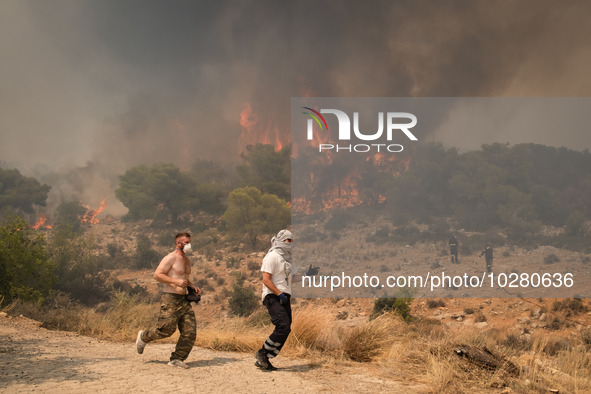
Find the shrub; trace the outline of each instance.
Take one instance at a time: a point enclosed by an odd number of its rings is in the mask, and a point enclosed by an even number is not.
[[[373,310],[370,316],[370,320],[372,320],[383,314],[387,312],[393,312],[400,316],[404,321],[409,321],[413,318],[410,313],[411,310],[410,305],[413,299],[409,298],[379,298],[375,300]]]
[[[352,328],[346,333],[342,342],[342,349],[344,354],[353,361],[360,362],[369,362],[379,355],[384,347],[384,344],[391,340],[392,329],[394,320],[386,315],[383,315],[367,323]]]
[[[531,339],[527,339],[514,334],[509,334],[502,343],[503,346],[507,348],[512,349],[523,351],[528,351],[532,349],[533,342]]]
[[[252,260],[250,261],[248,261],[247,266],[249,270],[256,271],[260,270],[261,266],[259,262]]]
[[[270,325],[271,321],[269,313],[265,308],[259,308],[247,318],[247,323],[254,327],[258,327]]]
[[[551,254],[545,256],[543,262],[544,260],[544,264],[552,264],[560,261],[560,258],[555,254],[551,253]]]
[[[259,298],[252,289],[244,286],[244,278],[240,277],[237,277],[236,282],[233,287],[228,304],[230,310],[234,315],[241,316],[249,316],[259,305]]]
[[[150,240],[147,235],[139,234],[136,240],[136,253],[134,257],[135,265],[136,268],[152,268],[156,267],[160,260],[160,256],[153,248]]]
[[[575,298],[571,299],[567,299],[561,302],[559,301],[554,301],[552,309],[555,311],[565,311],[568,317],[572,314],[576,314],[583,313],[588,311],[588,307],[584,304],[580,298]]]
[[[240,259],[233,256],[230,256],[226,261],[226,267],[229,268],[239,268],[242,258],[240,258]]]
[[[325,229],[329,231],[339,231],[347,227],[347,226],[352,220],[352,216],[347,211],[343,210],[335,210],[332,215],[330,219],[325,223]]]
[[[161,232],[157,237],[156,239],[159,245],[162,246],[169,246],[173,245],[174,241],[174,240],[173,236],[175,235],[168,231],[164,231],[166,232]]]
[[[487,320],[486,316],[481,312],[479,312],[475,317],[474,321],[477,323],[478,322],[486,322]]]
[[[581,331],[581,339],[584,345],[588,347],[591,347],[591,328],[587,328],[586,330]]]
[[[196,281],[196,286],[202,290],[209,291],[214,291],[215,289],[210,284],[207,278],[203,278]]]
[[[55,265],[45,246],[45,238],[34,230],[22,219],[18,217],[14,217],[0,223],[0,293],[3,297],[0,301],[8,304],[14,299],[30,300],[42,303],[44,298],[49,292],[56,279],[54,273]]]
[[[432,309],[440,307],[445,307],[446,305],[444,301],[442,300],[428,300],[427,303],[428,308]]]
[[[379,245],[382,244],[386,243],[389,239],[390,233],[390,229],[386,226],[382,226],[380,229],[376,230],[374,234],[372,235],[367,235],[366,238],[366,242],[372,242]]]

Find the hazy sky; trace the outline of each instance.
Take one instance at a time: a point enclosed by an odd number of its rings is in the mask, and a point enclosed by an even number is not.
[[[187,169],[196,158],[234,160],[253,136],[260,136],[260,142],[289,141],[290,98],[299,96],[390,97],[420,96],[429,97],[548,97],[591,96],[591,22],[591,2],[585,1],[487,0],[439,1],[356,1],[334,0],[296,1],[266,0],[253,1],[51,0],[1,0],[0,13],[0,161],[27,171],[63,170],[80,166],[99,168],[106,174],[120,174],[133,165],[166,161]],[[584,129],[574,135],[521,135],[514,140],[504,135],[499,142],[532,142],[580,149],[591,148],[591,133]],[[438,136],[446,145],[464,148],[458,136]],[[494,136],[482,135],[482,142],[494,141]],[[472,130],[472,144],[480,139]],[[245,137],[245,124],[251,133]]]

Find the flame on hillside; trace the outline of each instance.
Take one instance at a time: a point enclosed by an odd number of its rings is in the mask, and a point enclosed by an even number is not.
[[[83,207],[87,209],[87,211],[81,219],[82,224],[83,223],[98,224],[100,220],[96,217],[106,208],[107,204],[105,199],[103,199],[100,203],[99,207],[95,210],[91,210],[89,206],[82,204],[80,205]]]
[[[243,108],[240,114],[240,125],[242,130],[240,137],[240,148],[243,149],[248,145],[254,145],[258,143],[273,145],[277,151],[282,149],[286,144],[287,142],[283,141],[279,129],[272,120],[268,120],[264,126],[258,114],[253,109],[250,103],[246,103]]]
[[[47,218],[44,213],[40,213],[39,218],[36,223],[32,226],[33,229],[38,230],[41,228],[50,229],[54,228],[51,225],[47,224],[46,225],[47,219]]]
[[[349,153],[355,156],[344,157],[333,151],[318,152],[319,146],[330,142],[330,133],[326,128],[320,129],[313,125],[316,130],[312,135],[310,140],[306,140],[301,144],[293,144],[291,154],[292,160],[300,160],[306,164],[304,173],[310,170],[308,179],[297,180],[307,185],[301,195],[292,196],[291,205],[292,211],[307,214],[339,208],[348,208],[365,204],[369,205],[382,204],[386,202],[386,196],[378,191],[373,192],[364,180],[368,174],[383,173],[398,176],[407,171],[410,165],[412,155],[403,155],[380,151],[367,155],[365,159],[358,160],[356,153]],[[240,123],[241,129],[240,142],[241,148],[259,143],[272,145],[279,151],[285,144],[278,129],[271,120],[262,120],[265,116],[260,116],[250,103],[245,103],[240,114]],[[331,167],[339,164],[342,171],[338,168],[332,171],[341,174],[340,179],[336,181],[330,177]],[[346,164],[354,163],[351,159],[358,163],[360,168]]]
[[[297,180],[308,185],[303,188],[305,192],[299,191],[301,195],[292,197],[292,210],[296,213],[302,213],[307,215],[335,209],[344,209],[362,205],[369,205],[384,204],[388,198],[378,190],[374,190],[365,181],[377,173],[388,174],[399,176],[408,170],[411,162],[411,156],[404,157],[380,152],[366,157],[364,164],[352,165],[348,171],[346,165],[348,159],[337,161],[337,153],[324,151],[322,155],[314,155],[313,162],[310,166],[310,171],[305,180]],[[331,174],[342,174],[339,181]],[[342,171],[337,166],[342,165],[346,163]],[[307,157],[301,160],[313,161]],[[332,173],[330,167],[334,167]]]

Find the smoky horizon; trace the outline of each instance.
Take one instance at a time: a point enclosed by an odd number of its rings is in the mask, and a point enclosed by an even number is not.
[[[14,168],[51,186],[53,206],[65,199],[77,199],[94,208],[107,198],[106,213],[121,214],[126,211],[112,195],[122,173],[135,166],[169,162],[187,172],[197,160],[214,160],[230,167],[239,162],[247,144],[270,143],[278,149],[290,143],[290,102],[292,97],[585,97],[591,92],[591,78],[587,70],[591,56],[587,41],[591,28],[585,19],[591,5],[580,2],[558,7],[551,1],[509,1],[501,6],[484,1],[436,3],[375,1],[370,6],[349,2],[316,2],[312,13],[309,2],[239,1],[178,3],[172,6],[157,2],[115,1],[46,2],[10,0],[3,2],[0,17],[0,50],[4,66],[0,78],[0,166]],[[446,133],[423,136],[463,152],[479,148],[484,143],[533,143],[579,150],[591,147],[590,133],[521,131],[514,133],[473,128],[468,136]]]

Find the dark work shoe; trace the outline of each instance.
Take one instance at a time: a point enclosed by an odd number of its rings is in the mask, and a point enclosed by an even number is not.
[[[270,363],[265,352],[261,349],[255,353],[255,357],[257,361],[255,362],[255,366],[264,370],[268,370],[270,371],[278,369],[274,367],[270,364]]]
[[[255,363],[255,366],[263,370],[270,371],[274,371],[279,369],[273,366],[269,363],[268,362],[268,367],[263,367],[257,360]]]
[[[268,370],[273,371],[277,370],[279,368],[274,367],[267,358]]]

